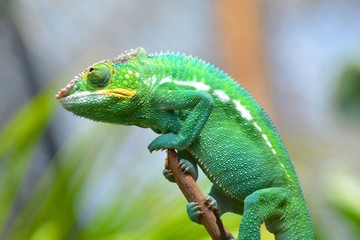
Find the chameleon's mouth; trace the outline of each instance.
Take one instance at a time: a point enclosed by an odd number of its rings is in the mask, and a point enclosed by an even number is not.
[[[73,99],[79,99],[88,97],[92,96],[97,97],[110,97],[108,96],[119,98],[119,99],[130,98],[136,95],[136,92],[132,90],[124,89],[120,88],[116,89],[105,89],[94,91],[84,91],[67,95],[66,96],[67,93],[71,88],[66,87],[59,91],[59,93],[55,97],[63,103],[68,102]]]

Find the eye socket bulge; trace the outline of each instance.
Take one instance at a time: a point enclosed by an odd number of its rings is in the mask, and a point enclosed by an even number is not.
[[[88,72],[88,80],[92,85],[100,87],[104,87],[108,82],[110,78],[110,71],[109,67],[105,64],[99,64],[90,68]]]

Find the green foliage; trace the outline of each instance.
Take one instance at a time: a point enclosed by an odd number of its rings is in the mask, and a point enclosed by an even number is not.
[[[352,174],[351,171],[344,170],[340,173],[333,174],[333,179],[330,183],[329,192],[328,194],[332,197],[329,197],[330,203],[334,209],[339,215],[339,219],[346,222],[348,227],[348,231],[354,233],[354,236],[360,236],[360,207],[359,202],[360,196],[358,176]]]
[[[354,120],[358,123],[360,119],[360,66],[353,64],[347,66],[343,71],[340,77],[336,91],[336,99],[339,111],[343,114],[346,118]]]
[[[54,102],[48,101],[51,92],[46,89],[40,94],[27,104],[1,129],[0,134],[0,189],[3,189],[0,192],[0,226],[4,227],[9,216],[15,198],[20,186],[26,175],[31,157],[37,146],[40,137],[51,119],[54,109]]]

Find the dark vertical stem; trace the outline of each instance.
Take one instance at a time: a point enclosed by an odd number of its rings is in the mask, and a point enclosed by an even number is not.
[[[5,18],[7,25],[11,31],[12,39],[12,43],[17,51],[19,61],[21,62],[23,74],[26,78],[27,90],[30,96],[35,96],[41,88],[41,84],[36,80],[39,78],[39,74],[36,73],[36,69],[32,66],[29,54],[27,49],[22,38],[12,20],[11,16],[6,14],[10,11],[5,11]],[[52,157],[55,155],[57,147],[52,134],[51,128],[52,127],[48,126],[45,131],[44,136],[42,141],[42,145],[45,146],[46,152],[47,150],[48,159],[47,163],[51,161]]]
[[[11,37],[13,49],[15,49],[18,60],[21,64],[22,68],[20,69],[22,72],[27,85],[26,88],[28,95],[32,97],[36,95],[41,88],[41,84],[38,80],[38,75],[32,63],[31,58],[22,37],[13,21],[12,11],[10,11],[10,3],[14,4],[15,3],[6,0],[0,1],[0,18],[8,28]],[[33,188],[37,181],[39,176],[34,173],[35,168],[39,168],[39,161],[32,165],[32,166],[17,190],[12,207],[2,232],[0,234],[0,239],[6,239],[8,234],[11,232],[14,221],[26,204],[28,197],[24,192],[30,192],[27,190]],[[45,159],[41,159],[40,167],[45,168],[51,161],[56,152],[57,146],[54,140],[51,127],[47,125],[41,143],[45,150],[46,155]]]

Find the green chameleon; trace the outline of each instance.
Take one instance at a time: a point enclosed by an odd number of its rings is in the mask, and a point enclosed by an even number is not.
[[[219,209],[219,213],[232,212],[243,215],[239,230],[239,239],[254,240],[260,239],[260,225],[265,222],[267,229],[274,234],[277,240],[305,240],[314,239],[308,210],[296,174],[287,152],[268,116],[248,92],[236,83],[225,73],[212,65],[197,58],[176,53],[147,54],[143,47],[126,51],[116,58],[99,62],[89,67],[77,76],[56,95],[63,107],[77,115],[98,121],[126,125],[134,125],[144,128],[150,128],[160,135],[147,146],[149,150],[175,149],[180,157],[180,166],[197,179],[197,164],[214,184],[208,196],[209,202]],[[192,221],[199,222],[200,211],[197,203],[192,202],[187,205],[187,212]],[[171,172],[165,170],[164,175],[172,181]]]

